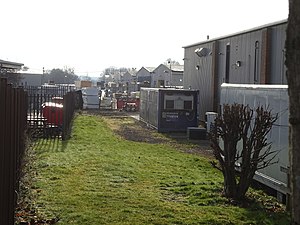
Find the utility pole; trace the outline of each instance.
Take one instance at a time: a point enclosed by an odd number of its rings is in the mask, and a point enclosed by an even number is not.
[[[45,71],[43,66],[42,70],[41,83],[41,87],[43,85],[44,77],[44,73]]]
[[[296,0],[289,0],[289,13],[287,30],[286,47],[286,54],[287,78],[289,98],[289,121],[290,127],[289,138],[290,172],[290,183],[289,181],[291,192],[291,207],[292,225],[300,225],[300,138],[299,140],[300,132],[300,116],[299,112],[300,104],[299,100],[300,98],[300,81],[299,77],[300,65],[299,63],[300,59],[300,1]]]
[[[170,58],[168,61],[170,72],[170,84],[169,84],[171,88],[172,86],[172,61]]]

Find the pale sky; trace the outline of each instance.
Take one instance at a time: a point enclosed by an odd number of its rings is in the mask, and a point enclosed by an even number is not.
[[[207,34],[211,38],[215,38],[288,18],[288,0],[178,0],[0,0],[0,15],[1,26],[0,39],[0,59],[23,63],[34,73],[41,73],[43,67],[47,70],[66,67],[74,68],[77,75],[99,76],[104,69],[113,66],[139,69],[143,66],[156,67],[170,58],[183,64],[184,51],[183,46],[206,40]]]

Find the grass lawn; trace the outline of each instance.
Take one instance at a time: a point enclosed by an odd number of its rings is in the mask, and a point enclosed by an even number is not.
[[[35,156],[32,166],[36,171],[32,189],[36,196],[35,205],[39,213],[49,218],[54,217],[60,218],[58,224],[98,225],[105,224],[126,224],[130,225],[141,224],[277,224],[289,224],[289,216],[282,210],[272,210],[256,200],[246,208],[232,205],[226,199],[221,196],[223,179],[221,173],[210,165],[209,160],[198,155],[188,154],[178,150],[167,142],[158,144],[129,141],[117,135],[110,129],[106,120],[100,116],[78,115],[74,121],[72,136],[69,141],[49,140],[42,139],[35,143],[33,149]],[[273,206],[273,199],[265,197],[260,193],[253,191],[252,195],[257,195],[256,199],[263,198],[268,202],[272,201]],[[129,118],[126,123],[131,123]]]

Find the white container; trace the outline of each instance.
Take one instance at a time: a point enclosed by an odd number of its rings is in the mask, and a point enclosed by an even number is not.
[[[218,114],[214,112],[206,112],[206,129],[207,133],[210,133],[212,127],[214,126],[215,120]]]
[[[268,109],[274,114],[278,114],[278,119],[273,126],[267,137],[268,141],[272,143],[272,151],[275,151],[277,154],[274,160],[278,162],[256,172],[254,179],[280,192],[285,194],[289,193],[288,184],[289,158],[288,140],[289,126],[288,120],[289,114],[289,110],[288,85],[256,85],[234,84],[221,84],[221,94],[220,105],[238,103],[246,105],[254,109],[258,106],[262,106]]]
[[[96,88],[90,87],[92,88],[83,88],[82,91],[83,105],[83,109],[99,109],[99,98],[98,89]]]

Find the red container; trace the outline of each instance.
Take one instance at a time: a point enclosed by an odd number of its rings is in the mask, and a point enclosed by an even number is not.
[[[47,122],[45,122],[49,125],[62,126],[63,122],[63,105],[61,104],[50,102],[46,102],[42,104],[42,111],[43,117],[47,119]]]
[[[126,102],[126,100],[122,98],[118,98],[117,101],[117,109],[123,109],[124,106]]]

